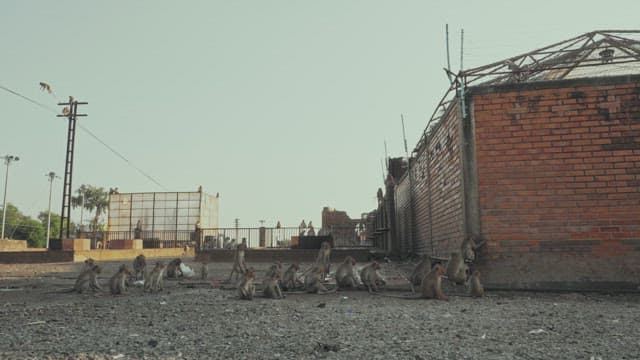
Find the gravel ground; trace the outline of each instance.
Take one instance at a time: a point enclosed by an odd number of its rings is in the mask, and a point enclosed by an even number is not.
[[[58,291],[72,286],[80,264],[0,265],[0,359],[179,359],[357,359],[617,359],[640,359],[640,295],[622,295],[529,293],[488,293],[483,299],[471,299],[460,290],[446,302],[427,300],[411,300],[371,295],[365,292],[349,291],[327,295],[289,294],[283,301],[257,298],[252,301],[237,300],[234,291],[223,290],[206,283],[182,284],[178,281],[165,281],[165,291],[148,295],[138,288],[131,288],[128,296],[62,293]],[[210,279],[224,279],[231,269],[231,263],[209,264]],[[405,286],[394,265],[386,264],[382,271],[389,281],[401,287]],[[102,284],[115,270],[119,263],[106,263]],[[265,271],[268,264],[256,264],[258,271]],[[386,294],[401,295],[397,290]],[[199,266],[185,259],[195,269]]]

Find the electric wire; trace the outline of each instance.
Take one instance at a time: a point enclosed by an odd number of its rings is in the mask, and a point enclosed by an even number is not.
[[[127,158],[105,142],[87,128],[81,124],[78,124],[78,127],[101,144],[105,147],[115,155],[132,167],[149,180],[164,190],[168,192],[168,189],[150,175],[143,170],[137,166]],[[56,114],[60,113],[56,109],[52,107],[32,99],[0,84],[0,88],[27,101],[32,103],[44,109],[52,112]]]

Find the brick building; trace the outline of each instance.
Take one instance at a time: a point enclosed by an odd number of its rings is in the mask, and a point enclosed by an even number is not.
[[[390,171],[384,196],[385,204],[377,209],[385,214],[375,227],[391,229],[379,243],[400,256],[428,254],[444,258],[457,249],[465,236],[474,235],[487,241],[475,265],[482,271],[485,283],[492,288],[591,289],[599,288],[637,290],[640,282],[640,40],[640,31],[596,31],[519,56],[459,73],[429,122],[410,159],[390,159]],[[399,160],[403,161],[405,171],[397,170]]]

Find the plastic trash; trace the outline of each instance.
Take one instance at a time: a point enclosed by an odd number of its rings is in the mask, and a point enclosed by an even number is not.
[[[195,273],[192,268],[191,268],[183,263],[180,263],[180,269],[184,277],[190,278],[195,276]]]
[[[536,329],[529,331],[529,334],[541,334],[546,332],[544,331],[546,330],[538,328],[540,329]]]

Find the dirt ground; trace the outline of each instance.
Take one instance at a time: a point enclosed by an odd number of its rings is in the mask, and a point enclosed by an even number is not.
[[[465,288],[455,288],[449,302],[430,300],[410,300],[369,294],[363,291],[346,291],[328,295],[290,294],[283,300],[257,298],[252,301],[238,300],[234,291],[216,288],[210,283],[195,281],[165,281],[165,289],[160,293],[143,293],[141,288],[132,287],[128,295],[60,293],[71,288],[81,264],[0,265],[0,359],[357,359],[640,359],[640,295],[571,294],[506,292],[488,294],[479,300],[465,296]],[[383,274],[395,290],[410,289],[397,271],[410,265],[384,264]],[[210,280],[227,278],[232,263],[209,264]],[[101,280],[103,285],[121,262],[108,262]],[[252,264],[262,274],[269,264]],[[183,259],[196,271],[200,268],[192,259]],[[400,295],[404,292],[386,290],[387,295]]]

